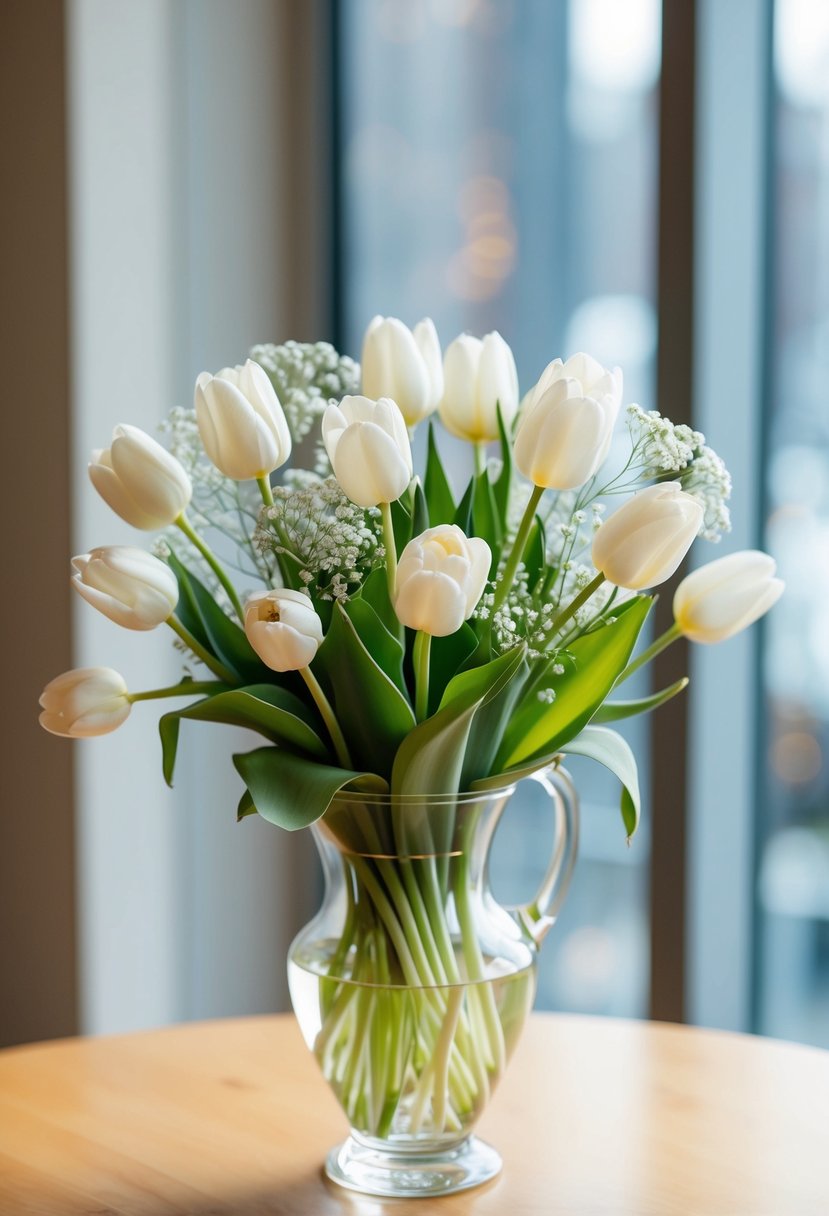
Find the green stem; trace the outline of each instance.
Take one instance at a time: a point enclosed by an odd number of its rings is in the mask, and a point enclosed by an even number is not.
[[[305,682],[326,725],[338,759],[343,768],[352,769],[353,765],[345,739],[330,703],[316,678],[309,667],[299,669],[299,674]]]
[[[576,596],[571,602],[555,619],[547,632],[552,638],[559,632],[564,624],[573,617],[580,607],[588,601],[605,580],[603,573],[599,572]]]
[[[191,634],[175,615],[171,615],[166,622],[169,626],[192,652],[223,682],[232,686],[238,685],[239,681],[235,674],[219,660]]]
[[[264,475],[256,479],[265,506],[273,506],[274,500],[272,489],[268,475]]]
[[[382,517],[384,544],[386,555],[385,559],[388,589],[390,601],[393,607],[396,597],[397,567],[397,555],[392,516],[390,503],[381,503],[380,508]]]
[[[203,557],[215,574],[228,596],[240,621],[244,624],[244,614],[239,597],[231,581],[218,559],[206,543],[193,528],[183,511],[175,522],[177,526]]]
[[[473,442],[474,461],[475,475],[478,476],[486,470],[486,444],[481,441]]]
[[[143,692],[127,694],[127,698],[130,703],[153,700],[167,697],[195,695],[201,693],[211,694],[227,686],[223,681],[183,681],[175,685],[158,689],[148,690]]]
[[[623,671],[616,682],[617,686],[658,655],[681,636],[681,630],[675,622],[669,629],[658,638],[635,660],[628,665]]]
[[[500,609],[507,597],[512,586],[518,566],[523,556],[537,507],[544,492],[544,487],[534,486],[533,490],[523,515],[507,562],[496,589],[493,607],[493,615]]]
[[[422,722],[428,715],[428,695],[429,691],[431,635],[423,631],[417,631],[413,649],[413,661],[415,677],[415,712],[417,722]]]

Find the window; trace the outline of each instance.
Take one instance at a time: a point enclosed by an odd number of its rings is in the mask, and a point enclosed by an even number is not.
[[[364,328],[375,312],[398,316],[410,324],[431,314],[444,345],[464,329],[479,335],[497,328],[513,347],[524,392],[551,358],[583,349],[626,371],[626,399],[654,407],[657,96],[660,61],[660,6],[657,0],[497,0],[357,0],[338,6],[341,145],[340,244],[344,349],[358,353]],[[647,832],[628,850],[618,815],[618,786],[593,766],[573,764],[582,798],[583,826],[580,866],[555,932],[543,955],[538,1006],[644,1016],[648,992]],[[499,850],[493,880],[505,898],[526,899],[532,892],[544,823],[530,786],[502,827],[510,845]],[[469,471],[463,446],[440,434],[459,488]],[[647,774],[647,722],[640,721],[627,733]]]
[[[767,450],[765,463],[766,545],[777,560],[788,591],[763,630],[764,748],[761,783],[763,792],[757,885],[759,985],[758,1030],[829,1047],[829,617],[829,184],[829,8],[806,0],[777,0],[774,36],[773,272]]]

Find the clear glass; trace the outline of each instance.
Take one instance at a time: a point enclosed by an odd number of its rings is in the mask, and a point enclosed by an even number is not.
[[[776,558],[787,592],[764,623],[762,655],[765,751],[761,759],[762,817],[760,827],[758,887],[759,1028],[762,1032],[829,1048],[829,600],[829,157],[829,6],[809,0],[777,0],[774,36],[773,262],[770,402],[765,479],[767,509],[765,545]]]
[[[332,1179],[352,1189],[385,1196],[447,1193],[482,1183],[500,1170],[499,1154],[470,1134],[505,1069],[534,1001],[538,951],[566,893],[577,850],[578,812],[572,784],[564,771],[554,768],[530,778],[543,789],[554,816],[553,856],[535,899],[507,909],[495,900],[489,882],[489,856],[495,830],[515,787],[458,796],[338,796],[314,831],[324,868],[325,896],[321,911],[296,938],[289,953],[288,973],[292,1000],[302,1033],[351,1124],[351,1137],[329,1155],[326,1170]]]
[[[460,332],[500,331],[514,349],[523,393],[553,357],[585,349],[607,365],[625,368],[625,399],[655,409],[654,378],[656,341],[655,272],[661,0],[351,0],[340,6],[340,108],[343,158],[338,202],[342,218],[342,308],[345,348],[357,355],[365,326],[376,311],[411,323],[432,315],[444,346]],[[623,1016],[646,1016],[649,978],[648,848],[647,820],[629,849],[618,816],[618,783],[597,764],[578,765],[577,783],[586,813],[578,881],[539,969],[538,1007]],[[499,844],[494,886],[509,895],[529,888],[538,864],[531,837],[509,816]],[[438,439],[456,491],[461,493],[472,466],[469,448],[441,431]],[[647,805],[648,719],[621,725],[638,759]],[[535,825],[544,811],[531,792],[519,791],[524,816]],[[424,426],[415,433],[415,448],[425,440]]]

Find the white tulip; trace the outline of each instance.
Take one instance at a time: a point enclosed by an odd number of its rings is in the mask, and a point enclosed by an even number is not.
[[[249,358],[244,365],[223,369],[213,375],[203,371],[197,378],[195,390],[195,409],[200,436],[208,457],[225,476],[238,481],[262,478],[285,463],[291,453],[291,436],[283,410],[269,377],[259,364]]]
[[[623,377],[621,368],[607,369],[588,354],[576,353],[564,361],[556,359],[547,365],[536,384],[527,395],[522,412],[522,422],[528,417],[550,388],[562,380],[570,381],[568,397],[578,399],[589,399],[599,405],[605,417],[605,432],[604,441],[598,453],[596,468],[600,467],[609,453],[614,429],[621,404],[623,389]]]
[[[102,735],[117,729],[129,715],[131,707],[126,684],[120,674],[112,669],[103,667],[73,669],[53,679],[44,689],[39,701],[43,711],[38,718],[41,726],[53,734],[78,738]]]
[[[455,632],[471,616],[481,597],[488,578],[492,556],[488,544],[481,538],[467,537],[457,525],[442,525],[427,530],[410,541],[404,549],[398,564],[395,604],[395,611],[402,624],[433,636],[445,636]]]
[[[593,540],[592,563],[612,584],[634,590],[656,586],[668,579],[678,567],[700,530],[704,513],[701,504],[689,494],[682,491],[677,481],[649,486],[622,504],[599,528]]]
[[[505,427],[509,430],[518,408],[518,378],[512,350],[498,332],[492,332],[481,340],[464,333],[449,345],[444,355],[444,395],[439,407],[441,420],[452,434],[472,442],[487,442],[498,438],[497,409],[499,404]]]
[[[373,401],[363,396],[346,396],[339,403],[328,406],[323,416],[322,435],[335,476],[347,497],[358,506],[366,508],[396,501],[408,487],[413,473],[411,447],[405,421],[399,408],[393,400],[386,398]]]
[[[700,643],[715,643],[726,640],[746,628],[768,611],[780,597],[784,589],[784,582],[775,577],[776,564],[772,557],[760,551],[750,550],[735,553],[710,562],[689,574],[678,586],[673,603],[675,621],[681,633],[692,641]]]
[[[388,396],[397,403],[408,426],[414,426],[435,410],[443,394],[443,372],[440,345],[434,323],[428,318],[420,321],[412,331],[398,319],[377,316],[370,322],[364,337],[361,362],[363,392],[370,400]]]
[[[115,428],[110,449],[94,450],[88,469],[91,482],[110,507],[128,523],[137,528],[148,531],[162,529],[174,523],[187,507],[192,494],[191,482],[182,465],[155,440],[139,428],[128,425],[120,425]]]
[[[600,466],[607,436],[607,417],[601,406],[591,398],[582,396],[579,382],[568,379],[556,379],[534,402],[531,410],[522,416],[515,439],[514,456],[517,468],[537,486],[559,490],[575,489],[585,484]]]
[[[83,598],[116,623],[133,630],[150,630],[167,620],[175,609],[178,599],[178,585],[174,574],[164,562],[140,549],[123,546],[111,546],[98,548],[72,559],[73,574],[72,585]]]
[[[245,631],[250,644],[265,664],[273,670],[280,672],[303,669],[311,663],[323,639],[322,623],[308,595],[300,592],[282,588],[253,594],[247,601],[244,617]]]

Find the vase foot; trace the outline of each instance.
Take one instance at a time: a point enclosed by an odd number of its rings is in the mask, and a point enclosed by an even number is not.
[[[328,1177],[339,1185],[364,1194],[399,1198],[450,1194],[483,1184],[496,1176],[502,1168],[502,1160],[496,1150],[476,1137],[472,1136],[448,1150],[418,1153],[398,1151],[393,1146],[383,1149],[363,1143],[351,1137],[330,1151],[326,1160],[325,1171]]]

